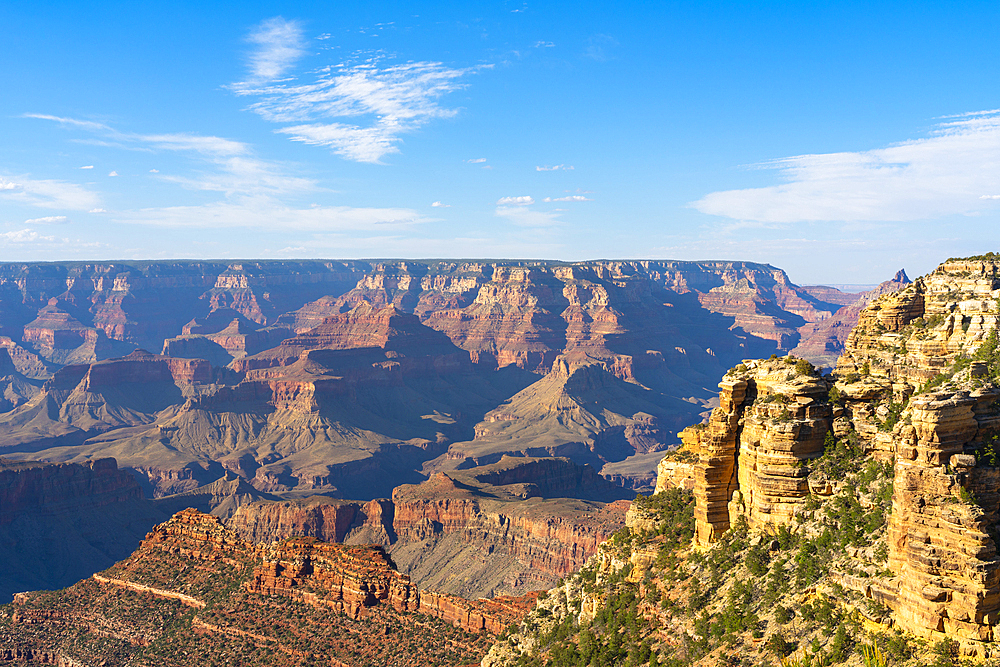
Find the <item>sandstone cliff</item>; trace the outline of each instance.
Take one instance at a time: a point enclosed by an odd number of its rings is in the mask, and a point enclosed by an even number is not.
[[[948,261],[914,283],[875,299],[860,313],[833,378],[775,378],[785,361],[746,362],[731,371],[720,385],[720,404],[705,427],[684,431],[685,446],[662,462],[658,489],[686,485],[693,476],[698,544],[707,545],[744,518],[749,529],[801,526],[807,537],[813,510],[832,502],[826,516],[837,519],[839,531],[856,535],[854,507],[875,507],[891,497],[892,510],[884,524],[880,509],[867,519],[874,543],[853,537],[851,557],[830,571],[839,585],[890,609],[886,621],[903,630],[930,638],[948,637],[959,640],[962,654],[988,655],[1000,609],[1000,565],[996,555],[1000,476],[995,446],[1000,417],[1000,351],[997,328],[1000,298],[1000,259],[991,255]],[[878,501],[849,487],[877,477],[883,462],[892,468]],[[850,570],[864,567],[884,539],[885,570],[859,577]],[[861,476],[840,480],[851,452],[869,459]]]
[[[665,457],[659,466],[658,490],[675,487],[693,488],[696,500],[696,539],[701,544],[708,544],[730,528],[739,516],[745,516],[751,528],[770,528],[789,523],[809,495],[809,462],[823,454],[824,438],[832,423],[832,409],[828,402],[829,383],[818,376],[808,361],[787,357],[758,361],[747,360],[730,371],[720,384],[719,407],[714,410],[707,424],[688,428],[682,433],[683,447]]]

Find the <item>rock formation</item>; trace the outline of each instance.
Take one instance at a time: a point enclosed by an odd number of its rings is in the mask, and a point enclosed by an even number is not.
[[[720,385],[720,404],[706,426],[684,431],[685,446],[661,462],[658,489],[684,485],[693,471],[698,544],[713,542],[742,515],[751,529],[791,524],[806,498],[830,495],[838,481],[810,473],[825,444],[844,437],[855,438],[863,452],[874,461],[891,462],[894,474],[891,483],[892,509],[886,529],[887,570],[873,582],[844,574],[839,581],[891,609],[893,622],[901,629],[931,638],[946,636],[960,640],[963,654],[987,655],[1000,612],[1000,562],[996,553],[1000,515],[1000,462],[995,448],[1000,425],[1000,353],[997,324],[1000,319],[1000,258],[991,255],[948,261],[915,282],[876,298],[860,314],[833,377],[796,376],[784,359],[745,363],[732,370]]]
[[[130,558],[66,590],[52,594],[21,594],[12,606],[0,608],[0,642],[9,655],[18,657],[46,655],[69,664],[94,664],[111,659],[115,664],[140,655],[147,660],[168,658],[172,664],[194,665],[231,653],[236,642],[247,659],[273,664],[267,657],[275,654],[339,665],[362,665],[377,655],[380,663],[401,666],[416,660],[445,665],[468,664],[485,654],[485,639],[518,622],[535,597],[472,601],[416,588],[406,576],[397,572],[381,547],[336,545],[302,537],[258,545],[243,541],[212,516],[186,509],[152,530]],[[442,635],[449,640],[440,650],[437,646]]]
[[[384,545],[401,571],[410,575],[418,585],[470,598],[523,593],[545,587],[580,567],[600,543],[621,527],[627,503],[611,502],[628,494],[607,482],[587,466],[578,466],[565,459],[551,458],[539,459],[506,457],[499,464],[438,474],[422,484],[399,486],[391,498],[359,503],[316,497],[300,501],[260,502],[239,506],[225,523],[236,533],[252,542],[267,542],[297,534],[333,542]]]
[[[739,515],[745,516],[751,528],[771,528],[791,522],[799,506],[809,496],[808,463],[823,453],[824,436],[831,426],[832,410],[827,400],[828,383],[816,375],[809,362],[787,358],[758,361],[748,360],[730,371],[720,384],[720,406],[713,411],[707,425],[691,426],[682,433],[683,447],[665,458],[659,467],[658,489],[687,485],[684,480],[692,478],[695,497],[696,539],[703,546],[729,529]],[[689,460],[696,455],[697,461],[684,465],[681,456]]]
[[[277,345],[283,340],[292,336],[290,330],[279,327],[264,327],[250,320],[237,311],[230,308],[220,308],[213,311],[205,318],[196,318],[184,325],[181,335],[164,341],[163,354],[168,356],[205,358],[215,366],[225,366],[234,360],[263,351]]]

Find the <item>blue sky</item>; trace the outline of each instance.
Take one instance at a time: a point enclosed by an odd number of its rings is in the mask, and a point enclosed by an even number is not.
[[[1000,214],[1000,97],[996,92],[1000,7],[995,3],[516,3],[90,3],[0,3],[0,260],[274,257],[442,257],[739,259],[772,263],[800,283],[870,283],[886,279],[901,267],[916,276],[948,257],[997,250]]]

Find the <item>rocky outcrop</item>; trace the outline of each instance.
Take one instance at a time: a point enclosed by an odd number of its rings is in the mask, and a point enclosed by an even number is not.
[[[178,357],[195,357],[205,359],[217,366],[225,366],[235,359],[239,359],[273,347],[293,335],[288,329],[279,327],[264,327],[246,318],[237,311],[230,308],[221,308],[213,311],[205,318],[196,318],[184,325],[181,335],[164,341],[163,348],[163,355]]]
[[[246,540],[256,543],[270,542],[296,535],[314,537],[325,542],[356,544],[378,544],[388,546],[395,541],[394,524],[394,505],[390,500],[378,499],[364,503],[344,501],[318,496],[303,501],[261,502],[239,506],[226,522],[227,527]]]
[[[355,366],[366,361],[365,354],[382,353],[382,360],[393,360],[405,370],[425,370],[413,366],[430,364],[431,369],[442,370],[459,367],[468,356],[453,345],[447,337],[421,324],[417,316],[405,314],[392,306],[381,308],[362,302],[349,312],[329,317],[321,324],[305,333],[284,340],[276,348],[233,362],[233,369],[243,372],[295,364],[306,352],[317,350],[350,351],[355,353],[340,355],[325,355],[324,359],[335,365],[343,358],[345,366]],[[424,364],[417,364],[422,359],[430,359]]]
[[[751,528],[771,529],[792,523],[794,515],[809,495],[808,475],[810,461],[822,455],[825,435],[831,427],[833,410],[828,402],[829,383],[815,373],[808,362],[787,357],[758,361],[747,360],[729,372],[720,384],[719,407],[713,411],[707,424],[688,428],[682,433],[683,447],[665,456],[658,467],[657,491],[673,488],[692,488],[697,502],[695,510],[697,543],[707,545],[731,527],[738,516],[745,516]]]
[[[438,618],[471,632],[499,633],[526,611],[533,598],[471,601],[439,593],[420,591],[407,576],[396,571],[391,560],[380,546],[354,546],[323,542],[311,537],[296,537],[258,545],[242,540],[213,516],[190,509],[178,513],[150,533],[131,561],[138,561],[152,553],[159,552],[194,560],[225,564],[247,574],[242,585],[247,592],[258,595],[291,598],[310,605],[327,607],[356,619],[365,616],[365,609],[384,604],[398,612],[422,614]],[[121,581],[134,581],[127,575],[130,563],[116,568]],[[187,595],[196,605],[200,598]]]

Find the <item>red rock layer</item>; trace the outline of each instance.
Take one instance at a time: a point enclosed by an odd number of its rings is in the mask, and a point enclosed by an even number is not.
[[[363,616],[366,608],[385,603],[401,613],[416,612],[436,617],[472,632],[485,631],[495,635],[523,616],[533,602],[533,596],[492,601],[470,601],[452,596],[418,590],[407,576],[397,573],[382,548],[377,546],[355,547],[322,542],[312,538],[301,537],[255,546],[223,527],[217,518],[189,509],[179,513],[150,533],[138,552],[158,550],[192,559],[226,563],[240,569],[253,568],[243,586],[248,592],[292,598],[311,605],[329,607],[355,618]]]

